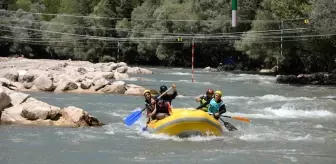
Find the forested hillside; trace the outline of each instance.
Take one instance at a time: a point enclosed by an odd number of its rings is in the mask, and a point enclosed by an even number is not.
[[[336,69],[336,1],[330,0],[238,0],[238,24],[235,28],[231,26],[231,0],[1,0],[0,9],[0,56],[23,55],[28,58],[40,58],[86,60],[93,62],[116,61],[124,61],[130,64],[184,66],[191,66],[191,42],[195,42],[195,67],[216,66],[220,63],[226,64],[233,63],[236,69],[247,70],[262,68],[271,68],[278,65],[280,73],[292,73],[329,72]]]

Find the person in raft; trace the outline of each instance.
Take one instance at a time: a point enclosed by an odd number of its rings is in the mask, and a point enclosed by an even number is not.
[[[222,92],[218,90],[214,92],[214,98],[211,100],[209,105],[208,112],[209,113],[213,114],[214,118],[218,120],[220,118],[221,114],[225,113],[226,112],[226,108],[224,103],[221,98],[222,96]]]
[[[161,99],[156,103],[154,111],[151,112],[148,116],[152,118],[153,120],[157,119],[155,120],[160,120],[168,116],[172,113],[170,103],[165,101]]]
[[[209,105],[211,100],[213,99],[214,91],[213,89],[209,88],[208,90],[207,88],[206,94],[200,97],[198,97],[196,98],[196,102],[200,102],[200,105],[195,109],[200,109],[206,112],[208,111]]]
[[[147,116],[149,116],[149,114],[153,112],[155,108],[156,102],[153,98],[150,92],[150,90],[146,90],[144,91],[145,103],[147,114]],[[148,117],[148,118],[147,125],[150,121],[150,117]]]
[[[165,94],[161,96],[159,100],[164,100],[165,102],[169,102],[169,105],[171,105],[172,100],[176,98],[177,95],[176,86],[175,84],[172,84],[173,92],[173,94],[171,94],[165,93]],[[160,95],[155,96],[154,99],[156,102],[158,98],[163,92],[167,91],[168,87],[167,89],[167,86],[163,85],[160,88],[159,93],[160,91]]]

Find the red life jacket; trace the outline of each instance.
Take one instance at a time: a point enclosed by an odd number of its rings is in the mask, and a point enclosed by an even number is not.
[[[157,106],[156,105],[157,108],[156,113],[165,113],[169,114],[170,112],[171,111],[169,102],[163,102],[163,104],[161,107],[158,103]]]

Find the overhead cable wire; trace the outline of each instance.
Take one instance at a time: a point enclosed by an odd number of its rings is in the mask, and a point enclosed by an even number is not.
[[[134,18],[108,17],[97,16],[89,15],[80,15],[62,14],[45,13],[29,12],[25,11],[21,11],[22,13],[26,13],[38,15],[60,16],[66,17],[85,18],[99,19],[118,20],[127,19],[131,20],[150,21],[163,21],[182,22],[195,22],[199,21],[204,22],[218,21],[225,22],[229,22],[233,21],[231,19],[225,20],[220,19],[216,20],[206,20],[188,19],[158,19],[140,18]],[[274,20],[241,20],[238,22],[250,22],[257,21],[268,22],[281,23],[281,21],[288,21],[303,20],[308,18],[294,18],[296,19],[292,19]],[[3,8],[0,12],[9,13],[15,13],[18,11],[7,10],[3,10]]]

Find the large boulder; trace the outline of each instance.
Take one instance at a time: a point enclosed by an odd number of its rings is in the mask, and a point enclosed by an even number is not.
[[[127,63],[123,62],[120,62],[118,63],[117,64],[118,69],[120,67],[127,67]]]
[[[11,100],[10,96],[6,93],[5,92],[5,91],[1,85],[0,88],[0,112],[6,107],[10,105],[12,100]]]
[[[18,92],[14,92],[9,95],[11,99],[11,104],[14,106],[19,105],[24,102],[29,98],[30,98],[30,95],[24,93]]]
[[[110,84],[112,85],[107,85],[99,91],[106,93],[119,94],[124,94],[126,91],[125,85],[121,84]]]
[[[23,70],[18,71],[19,73],[18,82],[22,83],[27,82],[27,83],[32,82],[34,81],[35,77],[33,73],[29,71]]]
[[[130,74],[153,74],[153,72],[151,70],[143,68],[137,67],[128,67],[127,72],[125,73]]]
[[[26,94],[9,90],[8,88],[0,86],[0,122],[4,124],[13,124],[36,125],[58,126],[67,127],[94,126],[100,126],[105,125],[96,118],[90,115],[82,109],[74,107],[67,107],[61,110],[59,107],[53,106],[46,103],[33,98]]]
[[[106,86],[108,83],[109,85],[109,80],[108,82],[105,78],[101,77],[96,77],[94,78],[92,83],[95,91],[97,91],[102,88]]]
[[[99,126],[103,125],[98,119],[90,115],[85,111],[82,109],[73,106],[69,106],[65,108],[64,108],[61,113],[62,116],[67,122],[72,123],[76,126],[80,127],[83,126]]]
[[[128,67],[127,66],[123,66],[118,68],[117,67],[116,72],[122,73],[126,73],[128,69]]]
[[[114,74],[114,79],[116,80],[120,80],[127,79],[129,77],[128,74],[116,72]]]
[[[23,117],[21,115],[22,109],[23,111],[23,107],[22,105],[18,105],[16,106],[11,106],[7,108],[2,112],[1,117],[1,123],[10,124],[28,124],[29,121]]]
[[[78,89],[78,85],[73,81],[65,79],[61,80],[60,83],[59,81],[57,86],[55,90],[56,91],[69,91]]]
[[[10,69],[5,71],[7,72],[5,73],[4,73],[3,77],[9,80],[14,82],[18,81],[19,74],[16,69]]]
[[[92,84],[92,80],[84,79],[86,80],[84,80],[80,83],[80,87],[83,89],[89,89],[90,88]]]
[[[52,91],[56,88],[53,84],[53,80],[51,78],[44,74],[43,74],[39,76],[34,80],[33,84],[34,82],[34,84],[39,90],[44,91]]]
[[[137,85],[131,84],[127,84],[129,85],[126,85],[127,92],[126,90],[125,95],[139,95],[137,96],[143,95],[143,93],[146,89],[143,87]]]
[[[23,105],[23,109],[21,115],[23,117],[29,120],[35,120],[40,119],[44,120],[47,119],[47,118],[52,120],[53,119],[60,113],[60,108],[55,106],[50,105],[41,101],[37,100],[34,98],[28,98],[25,103],[21,104]]]

